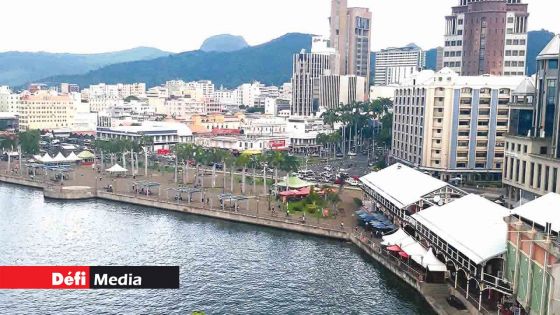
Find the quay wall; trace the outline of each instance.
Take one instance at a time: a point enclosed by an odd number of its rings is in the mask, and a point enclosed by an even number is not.
[[[349,241],[348,233],[342,230],[339,231],[316,226],[307,225],[276,219],[263,218],[250,215],[219,210],[213,210],[201,208],[191,207],[171,202],[166,202],[134,196],[123,195],[98,191],[97,197],[101,199],[133,204],[137,205],[181,212],[199,215],[221,219],[238,222],[258,225],[292,231],[307,234]]]
[[[56,187],[52,189],[45,188],[43,191],[44,197],[49,199],[68,200],[77,200],[92,199],[97,197],[93,189],[70,190],[60,189]]]
[[[4,182],[17,185],[30,187],[35,188],[43,189],[43,183],[24,178],[14,177],[10,176],[0,175],[0,182]]]

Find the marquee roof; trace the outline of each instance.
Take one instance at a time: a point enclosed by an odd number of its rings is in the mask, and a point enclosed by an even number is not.
[[[413,218],[474,262],[478,264],[503,254],[506,250],[507,225],[503,219],[511,212],[507,209],[478,195],[470,194],[442,206],[434,206],[412,215]]]
[[[398,163],[377,172],[373,172],[360,178],[360,181],[367,187],[375,191],[401,209],[418,201],[424,196],[448,185],[447,183],[404,165]]]

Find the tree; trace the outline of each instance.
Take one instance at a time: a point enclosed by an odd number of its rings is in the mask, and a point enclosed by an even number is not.
[[[10,151],[14,149],[17,145],[17,143],[15,139],[8,137],[4,138],[0,138],[0,151]]]
[[[268,166],[273,168],[274,170],[274,175],[275,187],[277,187],[278,183],[278,170],[279,168],[282,164],[283,160],[283,156],[281,152],[279,151],[268,151],[267,153],[266,160],[268,164]]]
[[[241,154],[236,160],[235,164],[239,167],[243,168],[242,169],[242,180],[241,193],[244,194],[246,193],[245,185],[246,183],[246,169],[250,162],[250,156],[246,154]]]
[[[326,197],[327,202],[330,204],[333,211],[336,211],[337,207],[337,206],[341,201],[339,194],[334,192],[329,192]]]
[[[18,134],[19,143],[21,147],[22,152],[25,154],[35,154],[39,153],[40,131],[38,130],[30,130],[28,131],[23,131]]]
[[[189,160],[193,160],[194,152],[196,152],[196,146],[192,144],[188,143],[190,144],[181,143],[176,145],[174,150],[177,158],[177,161],[179,161],[183,164],[184,168],[184,178],[183,182],[188,184],[188,172]]]

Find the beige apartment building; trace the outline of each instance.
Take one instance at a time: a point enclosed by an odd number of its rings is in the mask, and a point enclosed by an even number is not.
[[[508,130],[508,106],[513,91],[524,81],[526,77],[472,76],[460,76],[450,69],[445,68],[436,73],[430,70],[420,72],[413,76],[396,90],[394,104],[393,141],[391,155],[393,159],[417,168],[445,180],[460,181],[483,180],[500,180],[504,157],[505,136]]]
[[[50,91],[39,91],[34,94],[22,95],[18,107],[18,112],[20,115],[20,129],[24,130],[39,129],[48,129],[48,130],[64,128],[72,128],[77,109],[75,100],[70,95],[66,94],[59,95]]]

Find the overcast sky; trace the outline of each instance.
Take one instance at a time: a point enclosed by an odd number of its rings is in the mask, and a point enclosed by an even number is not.
[[[250,45],[260,44],[289,32],[298,32],[328,35],[329,0],[1,0],[0,35],[0,51],[18,50],[23,51],[73,52],[86,53],[121,50],[138,46],[150,46],[174,52],[198,49],[205,38],[214,34],[228,33],[244,36]],[[369,7],[373,14],[373,29],[372,48],[376,50],[390,46],[401,46],[413,42],[425,48],[431,48],[442,44],[445,15],[451,13],[451,6],[456,4],[459,0],[349,0],[349,5]],[[530,12],[529,29],[534,30],[544,28],[554,32],[560,32],[560,19],[558,15],[560,4],[557,0],[523,0],[528,3]]]

